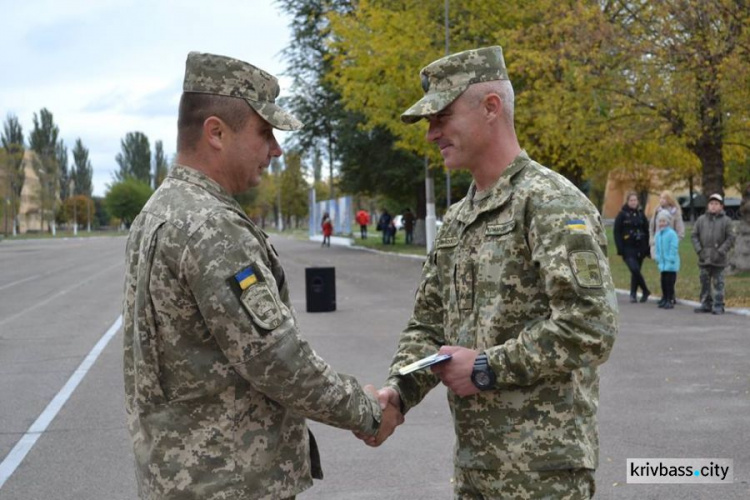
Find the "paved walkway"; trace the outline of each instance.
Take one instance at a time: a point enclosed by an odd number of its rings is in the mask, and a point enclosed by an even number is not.
[[[599,416],[601,444],[597,499],[750,499],[750,369],[750,318],[738,315],[695,315],[690,306],[680,305],[668,312],[651,303],[633,304],[620,300],[620,333],[609,361],[602,366]],[[1,462],[63,386],[120,313],[124,238],[87,241],[19,242],[13,245],[0,244],[0,440]],[[409,317],[421,271],[421,259],[358,251],[336,245],[322,249],[318,243],[275,236],[271,238],[284,263],[302,333],[315,350],[337,370],[354,375],[363,383],[382,384],[399,336]],[[124,500],[136,498],[132,453],[125,424],[122,378],[122,341],[120,333],[107,346],[59,412],[0,490],[0,500],[53,498],[57,500]],[[298,499],[447,500],[452,498],[451,474],[454,433],[443,386],[435,388],[424,401],[407,415],[406,423],[379,449],[369,449],[347,432],[312,422],[321,451],[326,479],[300,495]],[[734,483],[721,485],[638,485],[625,483],[627,458],[729,458],[734,460]],[[305,267],[332,266],[336,268],[337,310],[332,313],[305,313]]]

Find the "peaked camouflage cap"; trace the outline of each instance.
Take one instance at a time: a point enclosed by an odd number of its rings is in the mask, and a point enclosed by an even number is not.
[[[421,70],[420,74],[423,88],[426,95],[401,115],[402,121],[406,123],[415,123],[426,116],[434,114],[442,110],[449,105],[465,91],[470,85],[481,82],[509,79],[505,65],[501,46],[496,46],[469,50],[446,56],[433,62]]]
[[[296,130],[304,126],[299,120],[274,103],[280,92],[278,81],[274,76],[251,64],[235,59],[223,56],[206,53],[190,52],[187,58],[185,75],[183,87],[183,92],[203,93],[241,98],[245,100],[258,114],[275,128],[282,130]]]

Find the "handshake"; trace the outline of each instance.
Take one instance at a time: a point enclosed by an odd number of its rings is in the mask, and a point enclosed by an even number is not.
[[[466,397],[479,393],[480,389],[473,383],[471,377],[478,351],[458,346],[442,346],[437,354],[443,359],[427,361],[431,356],[413,364],[418,369],[428,367],[448,389],[460,397]],[[374,447],[380,446],[394,431],[396,427],[404,422],[404,417],[401,411],[401,404],[400,397],[397,391],[389,386],[376,390],[374,386],[368,385],[363,388],[378,400],[382,409],[381,426],[376,436],[368,436],[357,432],[353,433],[368,445]],[[445,355],[450,355],[446,359]]]
[[[364,390],[374,396],[380,404],[382,412],[380,427],[378,433],[374,436],[369,436],[358,432],[354,432],[355,436],[363,441],[369,446],[375,447],[379,446],[394,432],[396,427],[404,422],[404,417],[400,409],[400,398],[398,394],[394,389],[387,387],[378,390],[372,385],[366,385]]]

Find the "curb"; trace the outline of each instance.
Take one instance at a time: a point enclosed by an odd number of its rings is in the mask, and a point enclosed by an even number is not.
[[[725,308],[725,312],[738,315],[750,317],[750,308]],[[681,299],[677,299],[675,303],[686,305],[693,307],[699,307],[701,303],[694,301]],[[661,297],[653,294],[649,296],[648,302],[652,302],[656,303]],[[622,295],[629,296],[630,292],[626,290],[622,289],[616,289],[616,293]]]
[[[376,254],[400,257],[425,261],[426,256],[410,254],[393,253],[355,245],[355,240],[341,237],[335,237],[331,236],[331,243],[339,246],[343,246],[353,250],[368,252]],[[750,317],[750,308],[726,308],[724,312],[742,316]],[[676,303],[698,308],[701,304],[699,302],[681,299],[677,299]],[[648,302],[652,302],[656,303],[661,297],[653,294],[649,296]],[[622,289],[616,289],[616,294],[629,296],[629,291]],[[310,241],[322,242],[322,236],[316,236],[310,238]]]

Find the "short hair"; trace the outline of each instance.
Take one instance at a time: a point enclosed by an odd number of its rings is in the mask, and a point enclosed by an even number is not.
[[[252,113],[249,104],[240,98],[201,93],[187,92],[182,94],[179,107],[177,147],[177,151],[192,151],[202,135],[203,124],[208,117],[215,116],[221,119],[234,132],[241,130],[246,124]]]
[[[513,124],[514,116],[514,91],[510,80],[495,80],[491,81],[477,83],[470,86],[466,92],[476,105],[487,95],[492,93],[497,94],[503,104],[503,115],[509,124]]]

